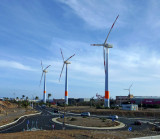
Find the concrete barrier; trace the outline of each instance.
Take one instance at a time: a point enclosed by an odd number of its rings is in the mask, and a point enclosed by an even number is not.
[[[132,139],[160,139],[160,135],[156,135],[158,136],[151,136],[143,137],[133,138],[129,138]]]

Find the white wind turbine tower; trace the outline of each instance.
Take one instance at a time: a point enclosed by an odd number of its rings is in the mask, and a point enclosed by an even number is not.
[[[130,96],[130,90],[133,84],[133,82],[128,89],[124,89],[124,90],[128,90],[129,92],[129,98]]]
[[[48,72],[47,69],[48,68],[52,65],[48,65],[45,69],[43,69],[43,65],[41,60],[42,73],[40,83],[40,85],[44,74],[44,87],[43,98],[43,102],[46,103],[46,73]]]
[[[60,82],[61,77],[64,67],[65,63],[66,65],[66,71],[65,84],[65,104],[69,105],[68,104],[68,64],[71,64],[68,60],[72,58],[75,54],[71,56],[66,60],[64,60],[64,57],[61,49],[60,49],[63,61],[63,64],[60,76],[59,80]]]
[[[120,15],[118,15],[115,20],[111,28],[110,29],[106,39],[104,43],[102,44],[91,44],[91,46],[103,46],[103,50],[104,62],[105,78],[105,91],[104,106],[106,107],[110,107],[109,96],[108,81],[108,60],[109,48],[113,48],[113,46],[112,45],[107,43],[107,40],[112,29],[115,23],[119,16]]]

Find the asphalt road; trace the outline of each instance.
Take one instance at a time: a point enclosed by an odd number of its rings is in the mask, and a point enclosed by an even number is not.
[[[55,123],[52,120],[52,118],[59,117],[59,114],[55,113],[53,113],[54,109],[52,108],[42,108],[39,106],[38,105],[35,109],[41,112],[41,113],[42,114],[29,117],[25,117],[21,119],[15,124],[8,126],[2,129],[0,129],[0,133],[7,133],[20,132],[26,130],[54,130],[53,127],[54,124],[56,130],[62,130],[62,125]],[[118,121],[119,121],[127,125],[123,128],[119,129],[113,129],[116,130],[128,130],[129,127],[132,127],[132,131],[136,130],[138,131],[146,129],[151,127],[151,125],[146,123],[149,122],[154,121],[151,119],[139,118],[135,118],[119,117]],[[134,126],[134,122],[137,120],[139,120],[143,123],[142,124],[141,126],[135,125]],[[80,116],[80,114],[69,113],[65,115],[68,116]],[[69,130],[75,129],[79,129],[75,127],[73,127],[65,126],[65,129],[71,129]],[[103,116],[91,115],[91,117],[99,117],[97,118],[103,117],[107,118],[107,116]]]

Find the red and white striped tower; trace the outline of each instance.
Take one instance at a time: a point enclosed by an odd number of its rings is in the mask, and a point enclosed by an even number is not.
[[[47,71],[44,71],[45,75],[44,73],[44,89],[43,98],[43,102],[46,103],[46,75]]]
[[[48,72],[47,69],[47,68],[51,66],[52,65],[48,65],[45,69],[43,69],[43,65],[41,60],[42,73],[40,83],[40,85],[43,77],[43,73],[44,75],[44,85],[43,98],[43,102],[46,103],[46,73]]]
[[[68,62],[66,62],[66,73],[65,84],[65,104],[69,105],[68,104],[68,72],[67,71],[68,71],[67,67],[68,69],[68,64],[71,64]]]
[[[68,64],[71,64],[68,60],[72,58],[75,54],[71,56],[66,60],[64,60],[64,57],[61,49],[60,49],[63,61],[63,64],[60,76],[59,80],[60,82],[61,77],[64,67],[65,63],[66,65],[66,71],[65,84],[65,104],[69,105],[68,104]]]
[[[115,23],[119,16],[120,15],[118,15],[115,20],[113,24],[112,23],[112,27],[111,27],[106,39],[104,43],[102,44],[91,44],[91,46],[103,46],[103,51],[104,59],[104,63],[105,77],[105,90],[104,105],[106,107],[110,107],[109,97],[110,97],[109,93],[108,80],[108,69],[109,71],[108,64],[108,60],[109,48],[113,48],[113,46],[112,45],[107,43],[107,40],[112,29]]]

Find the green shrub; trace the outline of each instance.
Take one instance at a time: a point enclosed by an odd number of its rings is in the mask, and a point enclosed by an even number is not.
[[[104,106],[98,105],[97,104],[96,109],[104,109]]]
[[[18,118],[15,118],[14,121],[18,120]]]
[[[82,118],[87,118],[87,116],[83,116]]]
[[[76,121],[78,119],[74,118],[71,118],[70,121]]]
[[[102,122],[105,122],[107,120],[104,118],[102,118]]]

